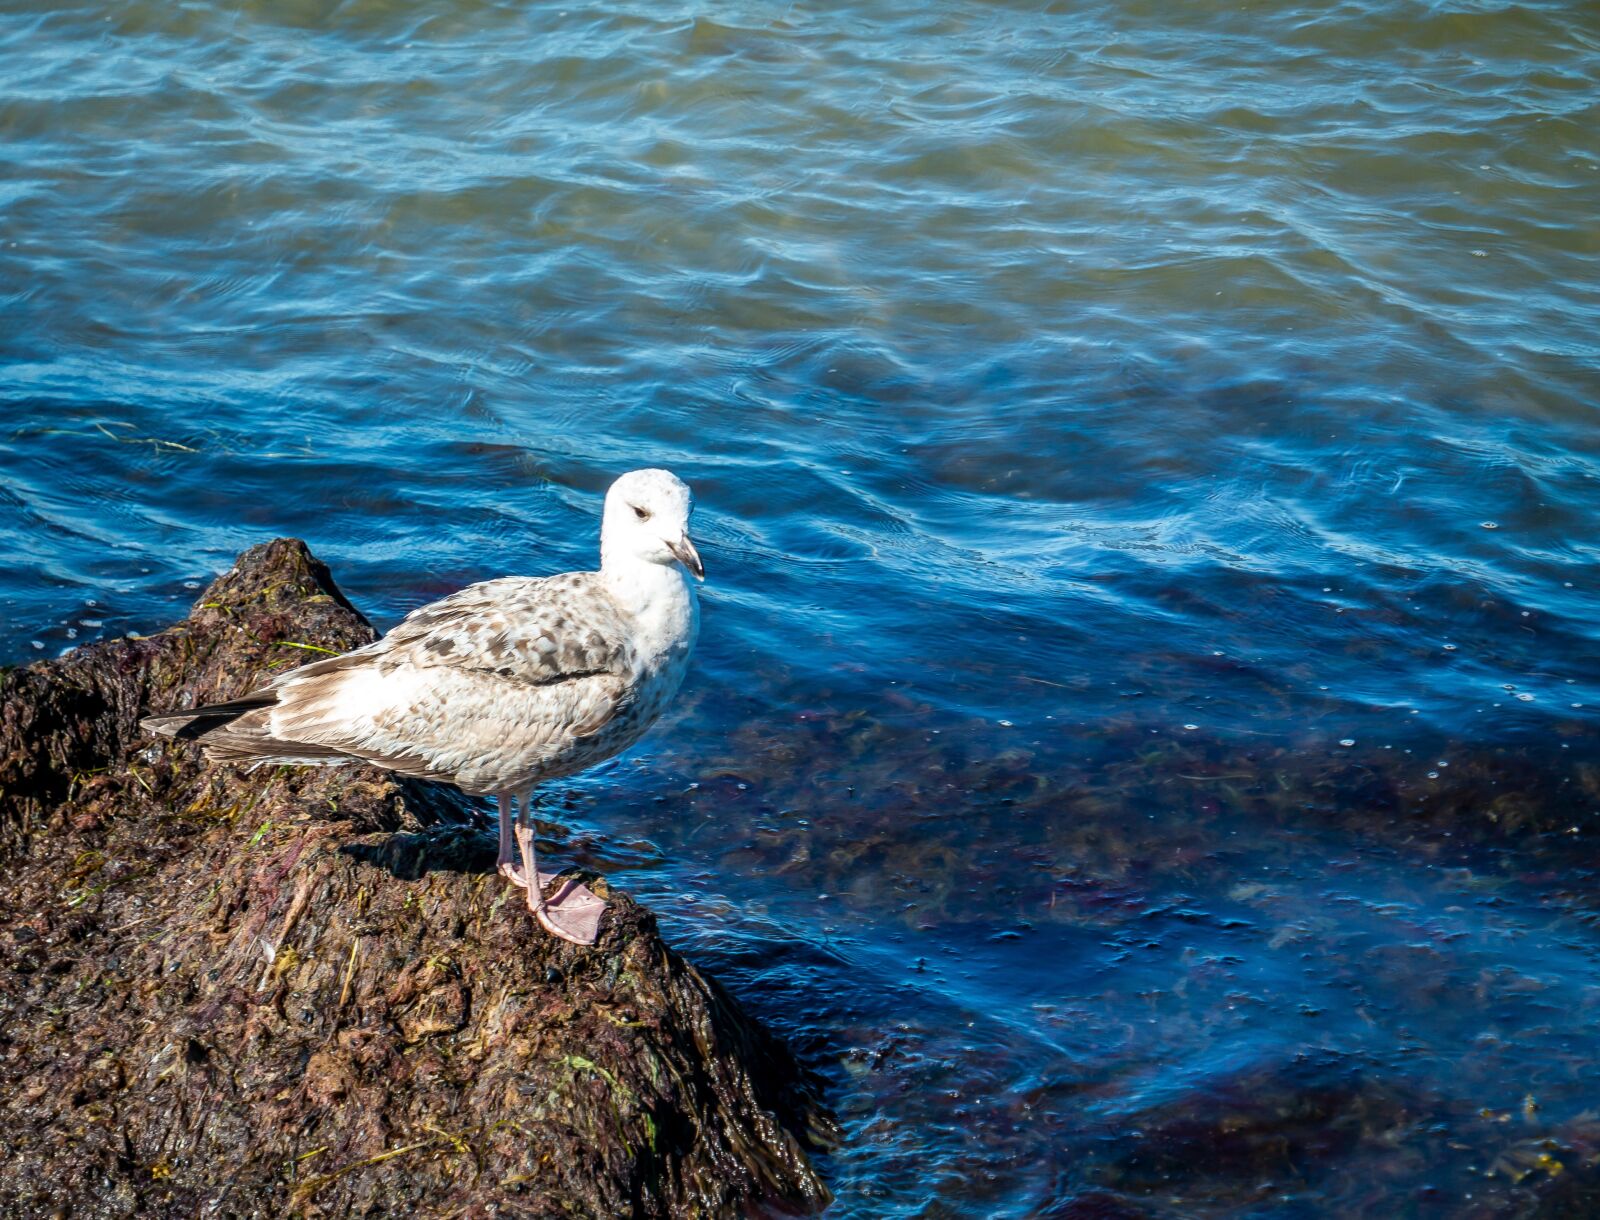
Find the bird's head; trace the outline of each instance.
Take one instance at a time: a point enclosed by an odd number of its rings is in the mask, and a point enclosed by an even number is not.
[[[602,528],[603,563],[617,560],[638,561],[666,565],[680,563],[698,579],[704,580],[704,568],[699,555],[689,537],[688,526],[694,500],[688,486],[669,471],[658,469],[641,469],[624,474],[611,485],[606,497]]]

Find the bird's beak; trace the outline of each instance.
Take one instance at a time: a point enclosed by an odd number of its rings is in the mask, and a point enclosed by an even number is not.
[[[685,532],[677,541],[669,541],[667,545],[672,554],[698,579],[703,581],[705,573],[702,560]]]

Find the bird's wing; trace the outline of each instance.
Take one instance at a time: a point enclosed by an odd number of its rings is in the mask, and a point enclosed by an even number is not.
[[[555,758],[576,740],[597,732],[625,707],[631,691],[632,650],[626,624],[594,574],[581,573],[541,579],[507,578],[478,584],[415,611],[380,641],[356,652],[301,668],[275,684],[277,700],[270,713],[273,737],[333,749],[404,773],[451,780],[480,764],[494,771],[493,760]]]
[[[384,638],[384,664],[480,671],[525,684],[542,686],[588,676],[622,671],[627,661],[627,627],[614,603],[593,573],[575,573],[542,579],[504,578],[474,585],[413,612]]]

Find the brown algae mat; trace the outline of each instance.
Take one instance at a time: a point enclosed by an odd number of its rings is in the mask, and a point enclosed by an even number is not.
[[[397,781],[372,768],[217,768],[186,743],[156,743],[137,729],[140,715],[238,696],[282,668],[370,642],[374,633],[301,542],[281,540],[253,548],[204,592],[187,619],[158,635],[99,643],[0,676],[0,1121],[5,1131],[0,1216],[707,1216],[813,1212],[830,1198],[806,1152],[838,1137],[810,1074],[730,997],[662,942],[653,915],[616,890],[599,945],[587,950],[547,937],[492,867],[493,841],[455,793]]]

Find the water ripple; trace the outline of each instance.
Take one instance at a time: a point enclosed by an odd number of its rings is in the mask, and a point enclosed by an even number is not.
[[[1600,506],[1594,132],[1600,28],[1581,6],[1343,2],[1264,9],[1109,0],[1073,5],[569,6],[119,0],[0,10],[0,449],[6,657],[24,659],[168,621],[235,552],[273,533],[304,535],[380,622],[478,577],[591,563],[595,498],[617,470],[648,460],[695,483],[710,579],[699,668],[669,726],[636,756],[551,794],[575,855],[613,869],[830,1077],[852,1138],[828,1163],[842,1215],[1390,1214],[1473,1199],[1474,1216],[1584,1203],[1600,1165],[1590,1105],[1599,676],[1593,521]]]

